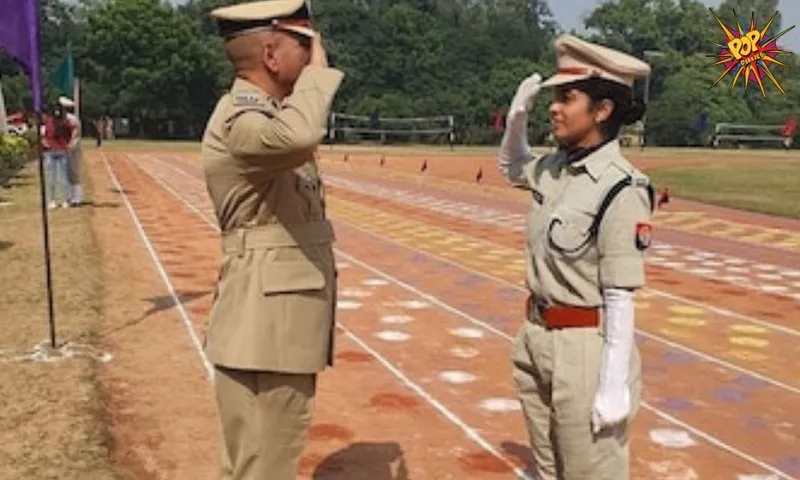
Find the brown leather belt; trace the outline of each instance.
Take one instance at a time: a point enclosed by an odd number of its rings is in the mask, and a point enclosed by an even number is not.
[[[600,325],[600,312],[598,308],[594,307],[580,307],[561,305],[553,305],[545,306],[541,304],[537,305],[532,294],[527,303],[527,317],[533,319],[531,307],[533,307],[537,309],[545,326],[550,329],[575,328],[596,327]]]

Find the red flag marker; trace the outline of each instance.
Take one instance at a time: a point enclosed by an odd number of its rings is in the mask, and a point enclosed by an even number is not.
[[[670,196],[669,187],[667,187],[662,190],[662,192],[658,201],[658,207],[659,207],[663,204],[669,203],[670,199]]]
[[[427,170],[427,159],[425,159],[421,167],[420,172],[423,172]]]
[[[483,177],[483,175],[482,168],[479,168],[479,170],[476,175],[476,182],[479,183],[480,183]]]

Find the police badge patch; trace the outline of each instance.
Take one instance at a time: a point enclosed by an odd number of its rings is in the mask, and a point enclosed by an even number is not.
[[[234,101],[234,106],[242,106],[257,105],[261,104],[261,97],[257,93],[247,92],[235,94]]]
[[[652,225],[647,222],[637,222],[635,230],[635,238],[636,248],[641,251],[645,250],[651,246]]]

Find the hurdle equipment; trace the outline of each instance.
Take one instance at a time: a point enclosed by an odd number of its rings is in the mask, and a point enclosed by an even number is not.
[[[782,135],[783,125],[764,125],[746,124],[720,123],[715,126],[715,129],[711,144],[715,149],[725,145],[732,145],[736,147],[740,147],[746,143],[756,144],[773,143],[782,144],[784,140],[784,136]]]

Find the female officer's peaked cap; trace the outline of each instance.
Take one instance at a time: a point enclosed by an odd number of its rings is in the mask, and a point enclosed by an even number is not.
[[[591,78],[602,78],[632,87],[636,78],[649,76],[651,70],[650,65],[645,62],[625,53],[596,44],[582,40],[571,35],[566,34],[557,38],[554,43],[554,47],[557,57],[557,72],[542,83],[542,87],[551,87]]]

